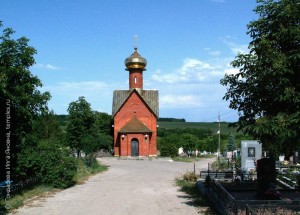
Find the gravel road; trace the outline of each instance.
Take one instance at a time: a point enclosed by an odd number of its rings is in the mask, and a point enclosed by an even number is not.
[[[91,215],[162,215],[201,214],[201,208],[192,206],[190,198],[175,185],[175,178],[188,171],[193,171],[194,168],[193,163],[173,162],[169,159],[137,160],[124,160],[116,158],[102,158],[98,160],[109,167],[108,171],[96,175],[91,177],[83,184],[72,187],[68,189],[51,194],[45,197],[41,197],[27,202],[24,206],[12,212],[12,214],[25,215],[82,215],[86,214]],[[207,168],[207,164],[214,162],[214,157],[196,162],[196,171]]]

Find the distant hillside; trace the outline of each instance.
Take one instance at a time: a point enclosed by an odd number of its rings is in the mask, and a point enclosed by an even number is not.
[[[158,121],[163,122],[185,122],[187,121],[183,118],[184,119],[170,118],[159,118]]]
[[[213,133],[217,133],[218,129],[218,122],[168,122],[158,121],[159,128],[164,129],[173,129],[180,128],[178,129],[191,128],[206,129],[210,129]],[[222,134],[227,134],[230,132],[234,135],[238,133],[237,130],[237,129],[228,127],[229,123],[225,122],[221,122],[220,125],[220,129]]]

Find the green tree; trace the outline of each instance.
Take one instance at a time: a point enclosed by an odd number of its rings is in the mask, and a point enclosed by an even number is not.
[[[35,62],[34,57],[36,50],[32,47],[28,45],[29,39],[22,37],[18,39],[13,38],[14,31],[10,28],[6,28],[0,36],[0,125],[1,135],[0,133],[1,146],[10,150],[5,154],[3,147],[0,151],[0,166],[1,168],[5,167],[5,157],[9,155],[10,167],[10,177],[15,180],[20,177],[20,172],[16,172],[16,168],[18,165],[18,159],[22,159],[21,149],[28,147],[32,147],[36,146],[36,142],[32,141],[26,141],[33,129],[34,122],[40,114],[47,110],[47,102],[50,98],[49,92],[41,93],[38,89],[43,86],[41,82],[37,77],[32,75],[29,69]],[[0,181],[4,179],[6,171],[1,169]],[[0,20],[0,29],[3,26]],[[26,176],[31,178],[31,175]]]
[[[87,143],[85,138],[89,135],[93,128],[95,121],[95,117],[89,103],[86,101],[84,97],[79,97],[77,101],[73,102],[70,103],[68,108],[69,116],[69,123],[67,127],[67,133],[66,133],[68,145],[69,146],[77,152],[77,156],[80,157],[80,153],[84,148]]]
[[[209,136],[201,140],[201,143],[202,141],[204,145],[203,150],[207,151],[208,152],[216,152],[218,147],[218,142],[217,137],[213,136]]]
[[[57,139],[61,140],[63,139],[63,135],[62,131],[59,126],[59,123],[57,119],[52,109],[52,111],[46,111],[40,115],[37,119],[34,124],[34,132],[36,136],[39,140],[48,139]]]
[[[231,134],[229,134],[228,137],[227,150],[233,152],[235,149],[236,151],[237,146],[236,148],[236,144],[234,136]]]
[[[226,148],[227,146],[227,150],[231,152],[232,154],[231,158],[233,159],[233,151],[236,150],[237,147],[236,144],[234,136],[230,133],[228,136],[228,142]]]
[[[195,135],[191,134],[184,134],[180,136],[180,146],[182,147],[184,152],[188,154],[188,152],[191,152],[196,150],[200,143],[198,138]]]
[[[180,146],[179,145],[179,140],[180,136],[177,134],[170,134],[162,138],[158,138],[158,147],[161,156],[165,157],[169,156],[174,157],[178,155],[178,150]]]
[[[257,0],[258,5],[254,10],[259,16],[257,20],[251,21],[248,25],[248,33],[252,39],[249,45],[249,53],[243,54],[239,53],[231,64],[234,68],[239,68],[239,73],[232,75],[227,75],[221,80],[221,84],[227,87],[227,92],[223,98],[230,101],[230,108],[238,110],[240,115],[238,122],[234,126],[246,133],[261,140],[265,147],[270,150],[274,156],[280,151],[284,151],[289,155],[300,143],[300,57],[300,0]]]
[[[92,154],[92,153],[100,150],[101,149],[111,150],[112,148],[113,138],[110,136],[94,130],[92,130],[90,134],[83,136],[81,140],[82,142],[83,147],[82,150],[87,154]]]
[[[113,132],[112,134],[112,116],[106,113],[102,113],[100,112],[94,111],[95,119],[95,126],[97,130],[101,133],[112,136]]]

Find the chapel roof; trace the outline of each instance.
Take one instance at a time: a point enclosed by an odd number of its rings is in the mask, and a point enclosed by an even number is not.
[[[143,123],[135,117],[134,117],[126,123],[126,125],[121,128],[119,132],[122,133],[151,133],[152,131]]]
[[[125,102],[134,91],[139,95],[148,106],[151,110],[156,116],[158,119],[159,115],[159,107],[158,90],[143,90],[139,93],[134,89],[130,89],[132,90],[115,90],[113,94],[113,95],[112,116],[116,116],[115,115],[119,110]]]

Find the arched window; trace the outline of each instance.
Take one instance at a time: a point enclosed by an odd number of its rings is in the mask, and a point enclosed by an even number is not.
[[[135,85],[137,82],[137,77],[135,75],[134,80]]]

